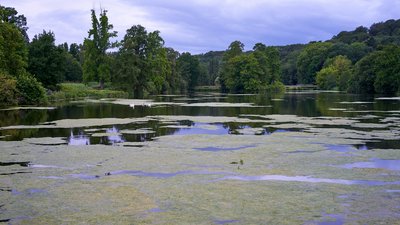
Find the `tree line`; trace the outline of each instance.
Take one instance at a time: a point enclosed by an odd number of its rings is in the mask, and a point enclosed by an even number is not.
[[[131,97],[140,98],[150,94],[171,93],[180,93],[194,90],[198,85],[219,85],[222,92],[243,93],[258,93],[268,91],[281,91],[284,85],[307,84],[316,84],[321,88],[360,93],[372,93],[395,94],[400,92],[400,20],[391,20],[373,24],[370,28],[359,27],[352,31],[343,31],[328,41],[272,47],[258,42],[251,51],[245,52],[243,43],[234,40],[225,51],[213,51],[195,56],[187,52],[180,53],[172,48],[166,47],[159,31],[148,32],[142,25],[134,25],[126,31],[121,41],[113,41],[117,34],[107,16],[107,11],[102,9],[98,16],[95,10],[91,10],[91,20],[92,26],[82,44],[73,43],[55,44],[55,34],[51,31],[45,31],[36,35],[30,40],[27,34],[27,19],[13,8],[0,5],[0,95],[0,103],[5,104],[40,104],[45,102],[48,94],[58,90],[60,82],[83,82],[89,84],[96,82],[99,89],[108,88],[126,91]]]

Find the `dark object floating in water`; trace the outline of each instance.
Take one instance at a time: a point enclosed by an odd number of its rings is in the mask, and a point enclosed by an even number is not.
[[[21,162],[0,162],[0,166],[7,166],[18,165],[22,167],[28,167],[31,162],[29,161],[23,161]]]
[[[128,145],[123,145],[123,147],[129,147],[140,148],[145,146],[143,145],[132,145],[126,144]]]
[[[197,148],[192,148],[195,150],[206,151],[210,151],[214,152],[219,151],[232,151],[239,150],[243,149],[256,147],[256,145],[245,145],[247,146],[234,147],[230,148],[214,147]]]
[[[12,189],[10,188],[0,188],[0,191],[11,192],[12,192]]]
[[[219,225],[223,225],[228,224],[241,222],[238,220],[214,220],[214,223]]]
[[[0,223],[4,223],[9,222],[12,220],[10,219],[0,219]]]
[[[47,144],[43,143],[32,143],[32,145],[43,146],[55,146],[68,145],[68,143],[45,143]]]
[[[234,161],[229,164],[238,164],[243,165],[244,163],[244,161],[242,159],[238,162]]]
[[[32,172],[18,171],[20,172],[16,172],[4,173],[0,173],[1,176],[11,175],[22,174],[28,173],[32,173]]]

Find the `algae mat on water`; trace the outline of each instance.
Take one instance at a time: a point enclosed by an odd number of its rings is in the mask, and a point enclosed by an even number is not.
[[[228,224],[315,224],[332,222],[354,224],[396,224],[400,219],[399,203],[400,199],[400,171],[370,166],[366,168],[348,167],[359,162],[375,162],[370,159],[400,159],[400,149],[377,149],[366,151],[358,150],[355,145],[364,143],[364,139],[352,139],[332,135],[332,130],[327,134],[324,129],[316,129],[311,132],[280,132],[269,135],[210,135],[204,134],[160,136],[156,140],[139,147],[110,146],[100,145],[82,146],[48,145],[61,142],[57,139],[33,138],[18,142],[0,142],[1,155],[0,198],[0,220],[16,224]],[[306,124],[316,125],[324,121],[325,117],[317,120],[307,120]],[[356,121],[337,118],[336,122],[349,125]],[[215,119],[200,117],[197,121],[213,123]],[[161,117],[158,119],[177,120],[180,118]],[[273,116],[270,120],[287,121]],[[346,151],[335,151],[344,146]],[[252,120],[243,118],[237,119],[243,121]]]

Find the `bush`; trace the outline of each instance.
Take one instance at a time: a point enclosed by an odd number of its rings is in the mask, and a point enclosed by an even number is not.
[[[324,68],[322,70],[317,73],[316,81],[319,88],[327,90],[331,90],[335,88],[337,85],[337,81],[336,83],[338,71],[333,67],[332,66]]]
[[[2,72],[0,72],[0,105],[14,105],[18,103],[17,100],[17,95],[18,93],[16,85],[17,85],[17,81],[13,78]]]
[[[271,83],[273,84],[267,85],[266,91],[267,89],[267,92],[272,93],[281,93],[285,92],[285,86],[282,82],[279,81],[275,82]]]
[[[53,93],[50,97],[50,101],[65,100],[65,101],[86,98],[84,97],[95,98],[126,98],[128,97],[128,93],[122,91],[110,90],[104,89],[106,90],[98,90],[81,83],[63,83],[59,85],[60,87],[60,91],[56,92]]]
[[[24,104],[29,105],[33,104],[35,105],[47,103],[47,99],[46,92],[44,88],[41,83],[36,80],[33,76],[28,73],[26,73],[18,76],[17,81],[18,99],[19,104]]]

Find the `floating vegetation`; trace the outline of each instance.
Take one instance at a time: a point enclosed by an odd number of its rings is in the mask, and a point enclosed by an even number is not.
[[[133,108],[136,106],[142,106],[149,107],[160,106],[179,105],[181,105],[185,103],[169,102],[154,102],[153,100],[145,99],[117,99],[111,102],[114,104],[125,105],[129,106]]]
[[[57,108],[55,107],[11,107],[13,108],[0,109],[0,111],[7,111],[22,110],[53,110]]]
[[[273,107],[271,106],[263,106],[255,105],[251,103],[236,103],[218,102],[206,102],[204,103],[190,103],[182,105],[182,106],[191,107],[257,107]]]
[[[343,102],[339,102],[339,104],[346,104],[350,105],[355,104],[372,104],[375,102],[370,102],[356,101],[352,102],[342,101]]]
[[[0,217],[13,224],[112,224],[116,221],[121,224],[267,224],[338,224],[398,224],[398,212],[400,176],[400,118],[398,113],[400,105],[399,101],[377,101],[372,105],[362,96],[314,92],[310,94],[287,94],[271,100],[270,96],[227,96],[216,93],[184,99],[177,99],[167,95],[165,100],[187,101],[189,103],[161,102],[163,98],[157,97],[153,100],[121,99],[106,99],[61,106],[53,111],[35,110],[24,112],[0,111],[3,120],[0,130],[0,136],[7,136],[0,140],[0,202]],[[36,113],[42,115],[37,120],[30,117]],[[19,118],[10,123],[7,118]],[[153,106],[174,106],[157,108]],[[263,107],[270,104],[274,107]],[[347,110],[337,110],[352,107]]]
[[[380,97],[378,98],[374,98],[377,100],[400,100],[400,97]]]
[[[57,138],[46,137],[42,138],[26,138],[22,141],[32,144],[39,145],[45,145],[43,146],[50,145],[48,146],[55,145],[63,145],[67,144],[67,142],[66,140],[62,138]]]
[[[85,127],[106,126],[122,124],[139,123],[143,122],[147,122],[150,120],[147,118],[89,118],[87,119],[66,119],[53,121],[45,123],[38,125],[21,125],[4,127],[0,127],[0,130],[21,129],[31,129],[60,128],[74,128]]]
[[[120,133],[123,134],[152,134],[156,132],[150,129],[136,129],[134,130],[121,130]]]
[[[263,128],[242,128],[240,129],[236,129],[236,131],[238,134],[247,135],[260,135],[265,134],[265,129]]]
[[[334,111],[345,111],[348,109],[344,108],[330,108],[327,110]]]

